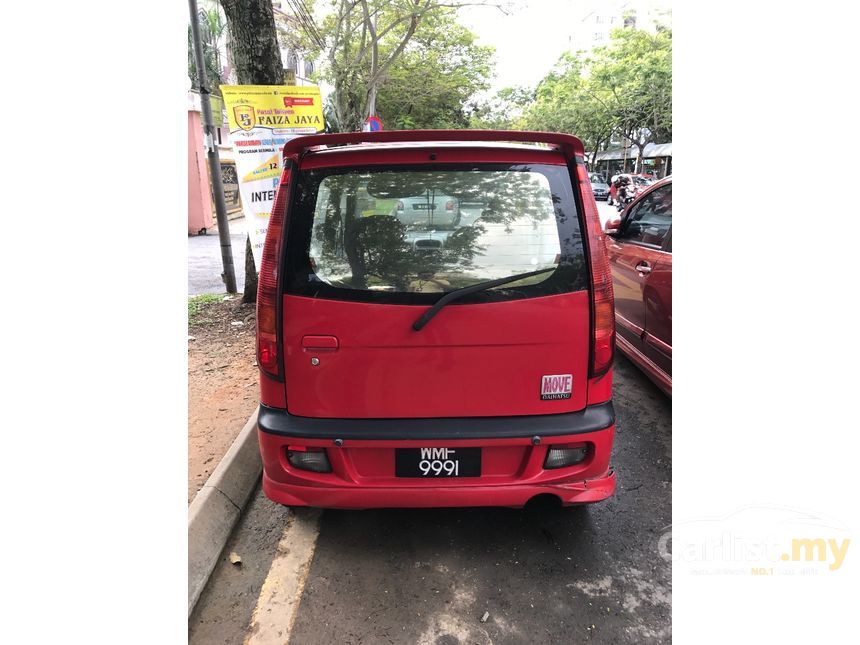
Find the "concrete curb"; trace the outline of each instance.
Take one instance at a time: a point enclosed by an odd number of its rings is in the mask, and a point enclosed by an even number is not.
[[[208,580],[231,533],[260,478],[262,467],[257,434],[257,413],[256,409],[201,490],[197,493],[188,509],[188,615],[190,616]]]

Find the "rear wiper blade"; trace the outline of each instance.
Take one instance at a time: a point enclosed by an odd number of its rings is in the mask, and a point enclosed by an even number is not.
[[[530,272],[518,274],[494,280],[479,283],[450,291],[439,300],[419,318],[413,324],[413,330],[419,331],[444,307],[448,304],[462,297],[473,293],[482,291],[530,277],[557,270],[557,266]]]

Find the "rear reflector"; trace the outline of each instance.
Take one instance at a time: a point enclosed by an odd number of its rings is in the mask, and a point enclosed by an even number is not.
[[[331,467],[324,449],[314,449],[310,449],[298,450],[288,449],[288,460],[291,465],[298,469],[322,473],[326,473],[331,472]]]
[[[545,459],[544,469],[554,469],[577,464],[583,461],[587,455],[587,446],[584,444],[580,446],[556,447],[550,446]]]

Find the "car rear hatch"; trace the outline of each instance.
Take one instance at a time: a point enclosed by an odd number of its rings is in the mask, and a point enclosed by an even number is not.
[[[459,147],[428,144],[413,148],[356,147],[307,153],[296,170],[287,219],[280,314],[287,409],[293,415],[326,418],[400,418],[512,416],[572,412],[586,407],[592,318],[587,250],[583,240],[584,228],[568,158],[562,151],[531,146]],[[446,293],[488,281],[547,269],[544,273],[455,299],[417,332],[413,323]],[[428,203],[427,195],[441,195],[440,206],[423,208],[427,216],[419,221],[412,212],[414,204]],[[442,246],[420,247],[414,240],[439,240]]]

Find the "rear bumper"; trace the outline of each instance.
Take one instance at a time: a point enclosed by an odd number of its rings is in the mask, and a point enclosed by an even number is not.
[[[614,433],[614,414],[610,402],[572,414],[486,419],[424,419],[348,420],[296,418],[282,410],[261,407],[259,418],[259,439],[264,468],[263,490],[275,502],[292,506],[335,508],[502,506],[519,507],[538,494],[555,494],[565,505],[598,502],[614,494],[616,475],[608,468]],[[465,478],[397,478],[394,473],[395,449],[411,447],[480,447],[482,453],[481,476]],[[333,472],[315,473],[295,468],[287,460],[288,447],[325,447]],[[584,443],[589,448],[584,462],[563,468],[547,470],[542,467],[549,447]],[[272,431],[280,427],[302,431],[306,436]],[[494,427],[498,434],[489,436]]]
[[[613,495],[615,490],[615,473],[610,471],[600,478],[564,484],[453,487],[387,488],[328,487],[324,488],[303,487],[276,482],[263,472],[263,491],[270,500],[289,506],[308,506],[322,508],[351,509],[384,508],[427,508],[499,506],[520,508],[536,495],[549,493],[557,496],[564,505],[572,505],[599,502]]]
[[[426,418],[394,419],[342,419],[302,417],[289,414],[286,410],[260,405],[258,417],[258,425],[261,432],[274,435],[315,439],[325,439],[330,442],[336,439],[377,440],[475,439],[524,438],[569,435],[592,432],[605,429],[614,424],[615,419],[613,403],[609,402],[587,406],[584,410],[562,414],[498,417]]]

